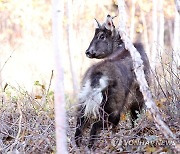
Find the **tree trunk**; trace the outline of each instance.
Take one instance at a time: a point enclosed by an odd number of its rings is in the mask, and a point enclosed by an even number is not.
[[[73,7],[72,2],[73,4],[72,0],[68,0],[68,8],[67,12],[68,16],[68,24],[67,28],[68,36],[68,52],[70,65],[70,69],[72,78],[73,90],[73,96],[75,97],[77,95],[78,89],[78,85],[77,76],[74,70],[75,70],[73,66],[74,60],[73,62],[72,55],[73,57],[73,52],[75,44],[74,43],[76,42],[74,38],[73,27]]]
[[[125,2],[122,0],[118,0],[118,4],[119,16],[119,27],[120,31],[126,31],[127,16],[125,8]]]
[[[152,54],[151,59],[151,67],[154,72],[156,65],[157,48],[157,0],[153,0],[153,6],[152,19],[152,23],[153,27],[152,28],[153,34],[152,38],[153,37],[152,45],[151,56]]]
[[[130,33],[130,37],[133,42],[134,36],[134,32],[135,18],[135,8],[136,0],[131,0],[132,2],[131,16],[131,22]]]
[[[180,0],[174,0],[175,2],[176,8],[179,14],[180,14]]]
[[[158,36],[158,53],[157,57],[158,56],[157,60],[159,60],[158,63],[161,63],[161,58],[158,57],[161,56],[162,56],[164,49],[164,19],[163,4],[164,0],[160,0],[158,1],[159,3],[158,8],[159,16],[159,20],[158,20],[159,22],[158,27],[159,31]]]
[[[128,37],[125,31],[122,31],[126,29],[123,27],[124,28],[119,27],[119,32],[122,39],[125,44],[125,48],[130,52],[133,62],[134,71],[142,93],[145,101],[145,104],[148,110],[151,114],[155,123],[156,127],[161,131],[168,140],[173,140],[175,144],[176,142],[175,141],[175,137],[171,130],[169,128],[163,121],[161,117],[158,109],[155,103],[152,98],[152,95],[147,83],[143,69],[143,62],[139,53],[133,45],[131,41]],[[119,11],[121,11],[121,15],[123,16],[127,13],[126,12],[122,12],[126,10],[121,8],[123,8],[125,4],[124,0],[118,0]],[[175,149],[180,152],[180,145],[178,144],[173,145]],[[123,24],[124,21],[120,20],[120,27],[122,23],[123,26],[125,23]]]
[[[170,20],[168,20],[168,27],[169,37],[170,41],[169,39],[170,43],[169,44],[172,48],[173,44],[173,30],[172,21]]]
[[[1,66],[1,60],[0,62],[0,90],[1,88],[0,92],[2,89],[2,79]]]
[[[139,10],[141,11],[141,19],[143,24],[144,30],[143,31],[145,46],[146,52],[148,56],[149,59],[150,57],[150,49],[148,35],[148,30],[146,21],[145,17],[144,12],[143,10]],[[139,3],[140,8],[142,8],[143,4],[142,0],[140,0]]]
[[[180,14],[178,12],[178,8],[177,4],[179,3],[174,4],[176,5],[175,8],[175,14],[174,29],[174,35],[173,50],[174,50],[173,53],[173,68],[176,73],[178,73],[178,69],[180,69],[180,48],[179,44],[180,40],[180,33],[179,35],[180,31]]]
[[[66,120],[65,103],[64,90],[63,79],[63,75],[62,58],[62,54],[63,48],[62,50],[63,44],[63,25],[64,5],[64,1],[62,0],[53,0],[52,3],[52,7],[53,13],[52,22],[53,42],[54,47],[55,65],[55,111],[55,117],[56,137],[56,153],[59,154],[64,154],[68,153],[67,151],[66,138],[67,140],[66,131]]]

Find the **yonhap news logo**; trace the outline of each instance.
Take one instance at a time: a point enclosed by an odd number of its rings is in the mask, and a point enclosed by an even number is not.
[[[175,145],[174,141],[165,139],[159,139],[159,138],[148,140],[145,138],[139,138],[127,139],[116,137],[115,137],[111,140],[111,144],[115,147],[128,146],[152,146],[156,147],[161,146],[170,146]]]

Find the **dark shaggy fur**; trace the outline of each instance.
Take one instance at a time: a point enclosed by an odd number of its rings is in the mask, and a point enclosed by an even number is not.
[[[133,67],[132,59],[129,52],[125,48],[123,43],[111,20],[107,20],[102,26],[98,25],[100,27],[95,30],[95,35],[89,47],[86,52],[86,55],[91,58],[105,59],[100,62],[92,66],[87,70],[85,74],[82,82],[81,95],[79,100],[79,104],[77,122],[77,128],[75,134],[75,140],[77,145],[80,146],[82,134],[84,129],[88,126],[93,118],[95,121],[91,127],[89,144],[89,148],[92,147],[99,131],[103,128],[106,128],[110,123],[114,128],[119,123],[120,119],[120,115],[123,110],[128,109],[131,115],[132,126],[134,127],[134,122],[137,118],[137,112],[135,111],[141,112],[144,102],[142,94],[136,81],[134,72]],[[141,56],[143,61],[145,74],[149,84],[150,84],[150,68],[148,59],[143,47],[140,43],[133,44],[137,49]],[[106,24],[109,25],[108,21],[114,26],[109,28]],[[97,105],[99,107],[97,111],[95,107],[93,107]],[[129,97],[130,93],[133,94]],[[97,118],[96,114],[97,112],[98,116]]]

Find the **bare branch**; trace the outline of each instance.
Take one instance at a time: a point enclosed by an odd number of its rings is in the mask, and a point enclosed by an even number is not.
[[[5,66],[12,56],[15,50],[13,50],[10,55],[5,62],[2,67],[1,69],[0,67],[0,72],[2,72],[2,70],[3,70]]]
[[[51,75],[48,88],[46,94],[46,98],[48,94],[50,89],[53,76],[54,72],[52,69],[51,74]]]
[[[17,101],[17,106],[19,113],[19,119],[18,128],[18,132],[16,136],[15,141],[11,146],[10,153],[12,153],[13,149],[16,145],[17,143],[18,145],[18,141],[20,137],[21,129],[22,125],[21,127],[22,119],[22,115],[21,106],[19,101]],[[15,148],[15,150],[16,150],[16,149]]]

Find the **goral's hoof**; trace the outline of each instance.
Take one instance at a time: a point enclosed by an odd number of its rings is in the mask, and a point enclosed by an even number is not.
[[[75,142],[78,147],[80,147],[82,140],[82,134],[80,130],[78,129],[77,128],[75,135]]]

